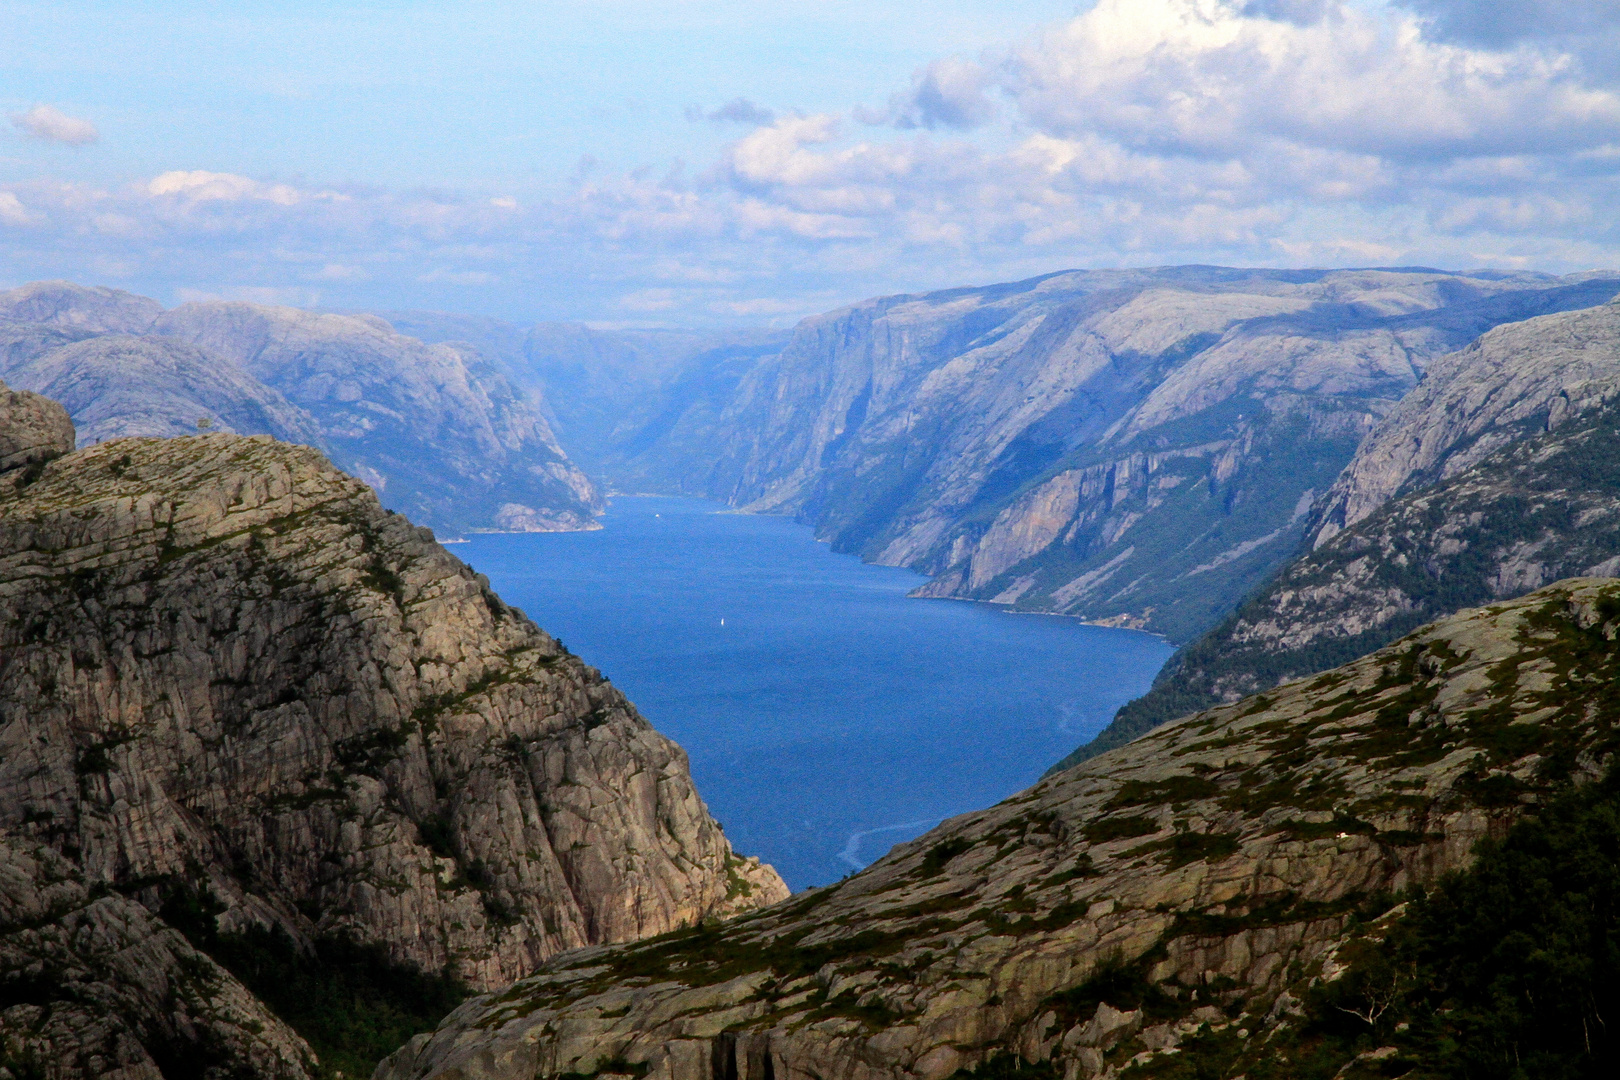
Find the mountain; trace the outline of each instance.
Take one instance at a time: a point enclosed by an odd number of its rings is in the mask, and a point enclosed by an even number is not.
[[[321,439],[319,428],[309,415],[235,364],[181,342],[167,338],[111,333],[63,343],[50,341],[46,348],[4,366],[4,377],[62,403],[74,418],[80,439],[88,444],[129,435],[175,436],[195,433],[203,426],[226,433],[267,434],[284,441],[316,446]]]
[[[502,529],[549,531],[592,527],[602,504],[591,484],[564,454],[543,419],[493,365],[474,350],[426,343],[398,334],[376,317],[335,315],[241,303],[188,303],[162,315],[153,331],[191,343],[232,360],[319,419],[323,446],[340,466],[378,487],[399,510],[425,521],[483,521]],[[431,460],[420,453],[424,442],[435,449]]]
[[[932,575],[918,595],[969,598],[1151,630],[1184,642],[1214,624],[1295,550],[1310,524],[1312,501],[1329,489],[1362,440],[1417,383],[1427,364],[1501,323],[1606,302],[1620,289],[1615,275],[1452,274],[1435,271],[1294,271],[1183,267],[1152,270],[1068,272],[1006,285],[873,300],[801,322],[781,352],[767,352],[707,398],[693,424],[677,411],[631,434],[616,428],[602,436],[619,448],[619,467],[657,480],[658,489],[705,495],[754,512],[790,514],[813,524],[835,549]]]
[[[1620,303],[1612,302],[1590,309],[1537,318],[1497,328],[1462,350],[1438,361],[1421,384],[1369,437],[1323,500],[1315,515],[1314,543],[1319,546],[1341,530],[1365,518],[1395,494],[1451,476],[1499,448],[1529,434],[1554,429],[1569,418],[1620,397]]]
[[[0,291],[0,321],[38,324],[80,333],[122,333],[139,334],[147,331],[163,311],[162,305],[154,300],[124,291],[102,287],[87,287],[64,281],[34,282],[11,290]]]
[[[1426,622],[1466,607],[1519,596],[1563,576],[1620,576],[1620,301],[1587,310],[1546,316],[1497,328],[1469,347],[1435,361],[1422,382],[1370,436],[1313,514],[1314,544],[1254,592],[1223,622],[1186,646],[1166,665],[1148,694],[1124,707],[1105,731],[1052,768],[1057,771],[1132,739],[1166,720],[1318,672],[1363,655]]]
[[[735,855],[693,788],[682,751],[657,733],[602,676],[493,594],[484,580],[311,448],[231,435],[119,439],[76,450],[65,410],[35,394],[0,393],[0,586],[8,615],[0,624],[0,1042],[8,1062],[58,1062],[50,1074],[310,1076],[309,1051],[365,1057],[354,1045],[400,1029],[402,1011],[510,982],[559,950],[647,936],[770,903],[788,893],[772,869]],[[334,993],[355,1034],[283,1023],[319,992]],[[353,978],[372,996],[333,991],[331,980]],[[310,1023],[333,1023],[329,1007]]]
[[[171,436],[204,428],[313,444],[377,488],[391,507],[451,532],[481,529],[540,530],[592,528],[603,504],[593,486],[557,445],[534,393],[517,389],[489,360],[470,347],[430,345],[398,333],[374,317],[346,317],[250,304],[190,304],[166,313],[156,302],[120,292],[53,281],[0,293],[0,379],[55,396],[69,406],[85,441],[135,434]]]
[[[1600,792],[1599,818],[1613,826],[1614,784],[1590,785],[1614,758],[1620,665],[1620,582],[1572,579],[1498,606],[1457,614],[1329,674],[1181,720],[985,810],[955,818],[845,881],[723,925],[699,927],[635,945],[591,948],[556,957],[509,988],[474,999],[382,1063],[377,1080],[501,1080],[539,1076],[644,1077],[654,1080],[946,1077],[1365,1077],[1401,1074],[1403,1049],[1439,1053],[1479,981],[1413,987],[1373,960],[1385,935],[1398,944],[1438,921],[1452,936],[1422,957],[1426,971],[1479,960],[1467,922],[1434,906],[1469,894],[1456,877],[1480,852],[1487,873],[1503,867],[1487,837],[1524,845],[1523,814],[1566,812],[1569,798]],[[1519,1007],[1512,1036],[1546,1026],[1585,1070],[1540,1075],[1599,1075],[1615,1044],[1593,1019],[1614,997],[1604,983],[1618,968],[1608,951],[1548,982],[1546,958],[1507,949],[1510,961],[1485,972],[1485,998]],[[1530,913],[1554,909],[1577,935],[1589,926],[1608,950],[1619,892],[1608,862],[1620,836],[1596,823],[1591,854],[1510,865],[1523,889],[1544,879],[1570,891],[1526,896]],[[1551,937],[1486,919],[1523,906],[1500,875],[1468,909],[1489,949]],[[1441,998],[1405,1027],[1381,1022],[1397,991]],[[1516,979],[1567,989],[1525,1004]]]

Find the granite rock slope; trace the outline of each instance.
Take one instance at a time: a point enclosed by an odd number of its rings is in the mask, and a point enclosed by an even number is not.
[[[749,368],[716,421],[687,429],[669,423],[684,443],[653,436],[644,454],[685,467],[684,487],[752,511],[797,515],[839,549],[934,576],[919,594],[970,598],[1158,631],[1182,642],[1214,624],[1299,546],[1314,498],[1330,487],[1363,438],[1416,383],[1428,363],[1500,323],[1608,301],[1620,286],[1615,276],[1461,275],[1427,271],[1288,271],[1182,267],[1151,270],[1064,273],[1007,285],[873,300],[801,322],[788,346]]]
[[[1312,538],[1318,546],[1370,514],[1394,495],[1452,476],[1507,444],[1534,433],[1552,430],[1571,418],[1620,397],[1620,301],[1588,309],[1549,315],[1497,328],[1462,350],[1436,361],[1419,387],[1371,434],[1313,513]]]
[[[693,788],[683,752],[654,731],[609,683],[490,591],[486,582],[312,449],[233,435],[121,439],[53,457],[73,443],[62,409],[33,395],[6,393],[0,431],[35,458],[0,495],[0,834],[18,865],[59,866],[94,905],[111,896],[152,913],[192,898],[217,907],[220,933],[273,926],[298,943],[336,935],[382,946],[393,959],[487,989],[512,981],[555,952],[596,942],[629,940],[772,903],[788,893],[772,869],[734,854]],[[95,919],[143,933],[134,913],[116,905]],[[152,971],[194,964],[177,945]],[[108,1001],[151,989],[124,987],[112,969]]]
[[[1562,577],[1620,577],[1620,408],[1610,406],[1577,416],[1550,432],[1513,443],[1442,482],[1399,497],[1286,566],[1218,626],[1187,645],[1164,667],[1149,693],[1122,708],[1107,729],[1052,768],[1054,773],[1129,741],[1165,721],[1323,671],[1371,652],[1422,624],[1470,606],[1516,597]]]
[[[558,957],[509,989],[473,1000],[378,1066],[377,1080],[493,1080],[565,1077],[940,1080],[984,1064],[1044,1063],[1040,1076],[1131,1076],[1130,1066],[1153,1064],[1190,1034],[1222,1027],[1259,1035],[1289,1023],[1310,980],[1334,977],[1336,951],[1351,926],[1391,911],[1395,892],[1469,863],[1474,845],[1571,780],[1597,775],[1620,744],[1620,581],[1572,579],[1504,604],[1457,614],[1327,675],[1183,719],[984,811],[953,819],[846,881],[736,921],[630,946],[588,949]],[[1112,967],[1141,982],[1152,1007],[1133,1005],[1090,977]]]
[[[29,391],[15,391],[0,385],[0,474],[15,481],[23,478],[16,470],[26,470],[36,476],[46,462],[72,451],[75,445],[74,429],[65,409],[55,401]]]

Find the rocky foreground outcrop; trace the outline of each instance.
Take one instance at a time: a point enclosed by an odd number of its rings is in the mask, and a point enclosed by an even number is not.
[[[232,979],[164,926],[162,911],[217,911],[209,933],[273,927],[294,944],[341,937],[380,946],[391,960],[487,989],[507,984],[559,950],[642,937],[751,909],[788,895],[771,868],[735,855],[694,790],[681,749],[657,734],[612,685],[489,590],[487,582],[312,449],[229,435],[117,440],[74,452],[65,413],[44,398],[0,392],[0,449],[17,446],[24,461],[0,476],[0,1001],[0,1048],[10,1060],[80,1061],[51,1075],[156,1076],[166,1053],[185,1052],[260,1076],[303,1075],[305,1047]]]
[[[1196,1031],[1227,1030],[1265,1056],[1274,1033],[1291,1024],[1306,986],[1339,970],[1335,955],[1349,928],[1390,911],[1396,891],[1468,864],[1476,840],[1501,833],[1525,808],[1571,781],[1596,776],[1617,747],[1620,696],[1620,581],[1574,579],[1504,604],[1457,614],[1334,672],[1181,720],[984,811],[956,818],[848,880],[755,915],[645,943],[563,954],[511,988],[473,1000],[379,1066],[378,1080],[502,1080],[578,1076],[759,1080],[939,1080],[984,1064],[1048,1063],[1035,1076],[1098,1077],[1157,1060]]]

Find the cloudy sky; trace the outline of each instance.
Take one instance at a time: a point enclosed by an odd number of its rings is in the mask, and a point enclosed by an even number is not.
[[[999,281],[1067,268],[1194,262],[1294,266],[1414,265],[1571,271],[1620,265],[1620,0],[773,0],[578,0],[457,2],[12,0],[0,15],[0,286],[51,276],[128,288],[168,302],[213,295],[335,307],[427,307],[513,317],[647,325],[778,324],[869,295]]]

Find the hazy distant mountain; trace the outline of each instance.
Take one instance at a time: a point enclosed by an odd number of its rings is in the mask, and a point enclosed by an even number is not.
[[[713,430],[743,376],[788,343],[790,332],[760,329],[710,332],[669,329],[601,330],[574,323],[543,323],[524,328],[497,320],[432,312],[383,312],[396,329],[431,342],[466,342],[501,362],[513,380],[541,395],[559,438],[572,458],[609,482],[624,489],[693,492],[691,473],[714,436]]]
[[[96,336],[50,348],[20,362],[7,363],[0,377],[61,402],[73,416],[82,446],[128,435],[186,436],[203,429],[245,434],[269,434],[283,441],[313,445],[320,443],[319,428],[307,413],[291,404],[282,395],[226,359],[172,339],[116,333]]]
[[[89,332],[144,333],[164,310],[157,301],[124,291],[102,287],[87,287],[64,281],[33,282],[0,294],[0,321],[32,323]]]
[[[533,394],[519,390],[475,348],[423,344],[372,316],[340,316],[243,303],[189,304],[167,313],[154,301],[120,292],[52,281],[0,293],[0,379],[47,394],[68,405],[84,441],[139,434],[171,436],[209,428],[320,446],[342,467],[368,480],[390,507],[452,532],[473,529],[545,530],[591,528],[602,504],[593,486],[559,447]]]
[[[1301,542],[1314,498],[1329,488],[1363,437],[1414,387],[1428,362],[1503,322],[1603,303],[1620,291],[1620,277],[1383,270],[1289,271],[1185,267],[1143,271],[1071,272],[1006,285],[877,299],[803,321],[780,353],[766,352],[708,402],[696,423],[677,411],[630,433],[603,423],[592,437],[610,441],[622,471],[654,478],[662,489],[708,495],[752,511],[795,514],[840,549],[935,576],[921,595],[965,597],[1155,630],[1184,641],[1218,621]]]

